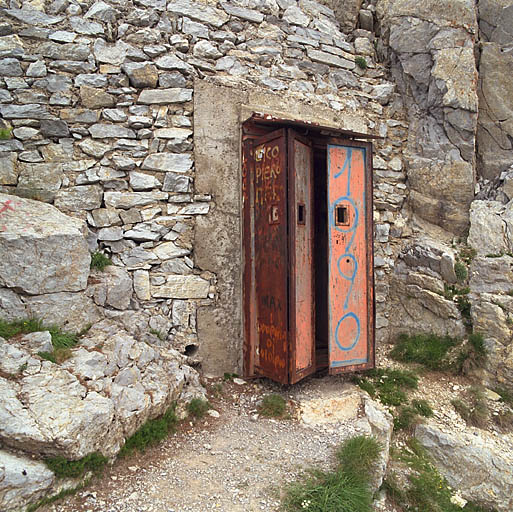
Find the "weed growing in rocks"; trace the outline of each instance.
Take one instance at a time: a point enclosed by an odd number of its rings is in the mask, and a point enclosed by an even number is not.
[[[286,401],[281,395],[277,394],[269,394],[264,397],[258,409],[258,413],[262,416],[279,418],[283,417],[286,411]]]
[[[466,422],[469,425],[481,428],[485,427],[489,418],[489,411],[483,392],[478,388],[474,387],[469,390],[467,402],[461,399],[456,399],[451,402],[455,409]]]
[[[461,283],[465,281],[468,275],[468,273],[467,268],[465,264],[459,261],[457,261],[454,266],[454,270],[456,275],[457,280]]]
[[[471,370],[483,367],[488,357],[488,353],[484,343],[484,339],[482,335],[478,333],[471,333],[468,338],[468,342],[466,346],[458,355],[455,362],[455,368],[458,373],[467,374]]]
[[[193,416],[198,419],[202,418],[207,412],[210,408],[209,402],[203,399],[199,398],[193,398],[187,405],[187,411]]]
[[[12,138],[12,129],[10,128],[0,128],[0,140],[8,140]]]
[[[357,385],[369,393],[373,398],[376,397],[385,405],[397,406],[407,402],[407,396],[405,390],[417,388],[418,378],[415,374],[409,371],[385,369],[375,369],[364,373],[362,377],[356,377],[354,380]]]
[[[79,336],[85,332],[75,334],[62,331],[58,326],[45,326],[40,319],[17,320],[9,322],[0,319],[0,337],[8,339],[21,334],[25,334],[42,331],[48,331],[51,336],[53,352],[37,352],[42,359],[50,361],[55,364],[59,364],[72,356],[70,349],[77,344]]]
[[[438,336],[434,334],[425,334],[411,335],[401,334],[395,346],[390,353],[391,358],[399,361],[409,363],[418,363],[431,370],[448,369],[449,365],[448,356],[449,351],[462,342],[449,336]]]
[[[285,492],[285,496],[282,502],[282,510],[289,512],[301,511],[312,512],[372,512],[372,494],[369,487],[381,449],[380,445],[375,439],[359,436],[345,441],[337,452],[338,465],[334,471],[326,472],[315,469],[309,471],[309,476],[303,481],[290,484]]]
[[[20,334],[26,334],[40,331],[45,330],[40,320],[36,319],[17,320],[9,322],[0,319],[0,337],[8,339]]]
[[[91,269],[95,269],[103,272],[106,267],[112,265],[112,261],[106,256],[102,252],[97,251],[91,254],[91,261],[90,265]]]
[[[155,444],[167,437],[171,433],[175,431],[178,420],[175,410],[177,404],[173,404],[161,417],[155,419],[149,420],[145,423],[131,436],[127,440],[117,456],[122,457],[132,454],[135,450],[144,451],[147,447]]]
[[[156,329],[150,329],[150,334],[154,335],[162,341],[164,341],[166,337],[165,336],[162,332]]]
[[[51,504],[65,497],[73,495],[79,491],[85,488],[89,483],[89,479],[87,479],[77,486],[69,489],[65,489],[56,494],[52,496],[48,496],[43,498],[39,501],[27,507],[26,512],[35,512],[39,508],[43,506]]]
[[[465,264],[469,265],[476,256],[477,252],[474,248],[467,246],[461,249],[459,253],[459,257]]]
[[[508,389],[500,387],[498,387],[493,390],[494,391],[501,397],[501,401],[509,405],[513,406],[513,393],[508,390]]]
[[[98,452],[94,452],[76,461],[68,460],[61,456],[45,459],[45,463],[51,471],[53,471],[57,478],[78,478],[82,476],[87,472],[91,472],[94,474],[100,474],[109,460]]]
[[[416,399],[412,401],[412,406],[418,414],[419,414],[424,417],[432,417],[434,413],[428,401],[424,399]]]
[[[411,471],[408,477],[409,484],[407,488],[403,489],[394,473],[387,475],[382,487],[386,492],[391,501],[405,511],[458,512],[496,512],[492,510],[482,508],[470,502],[463,507],[450,500],[455,499],[446,481],[439,473],[425,450],[416,439],[409,439],[408,447],[401,452],[398,459],[409,467]]]
[[[359,68],[363,70],[367,69],[368,65],[366,59],[363,57],[359,56],[355,58],[355,63]]]

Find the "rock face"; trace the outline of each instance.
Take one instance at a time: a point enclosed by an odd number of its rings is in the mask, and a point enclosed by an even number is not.
[[[501,512],[509,512],[513,506],[513,454],[511,450],[511,439],[499,441],[484,432],[471,434],[465,433],[443,432],[436,425],[418,425],[415,432],[415,436],[435,460],[436,465],[443,476],[447,479],[450,486],[460,491],[463,497],[486,507],[494,508]]]
[[[0,449],[0,505],[4,511],[18,510],[22,510],[26,503],[31,503],[36,502],[46,494],[51,488],[55,478],[52,472],[48,469],[44,463],[32,460],[26,457],[17,456]]]
[[[480,34],[483,42],[479,62],[479,102],[480,106],[477,137],[478,149],[478,173],[486,179],[494,179],[513,164],[512,145],[513,127],[511,121],[513,110],[512,88],[511,81],[507,78],[513,71],[513,58],[510,47],[513,36],[511,29],[511,24],[513,20],[513,8],[510,3],[505,0],[480,0],[479,5],[479,22]]]
[[[457,235],[464,235],[468,227],[468,209],[474,193],[474,156],[477,119],[477,73],[473,53],[474,35],[477,29],[474,3],[469,0],[456,0],[447,5],[437,0],[429,0],[421,5],[399,0],[380,0],[377,6],[377,12],[388,40],[392,71],[408,106],[410,122],[407,155],[408,176],[411,186],[410,203],[416,215]]]
[[[13,289],[32,295],[62,292],[75,292],[85,289],[89,273],[90,256],[84,234],[86,228],[83,222],[66,216],[52,206],[26,199],[0,194],[0,221],[2,228],[0,232],[0,286]]]
[[[185,357],[175,351],[151,346],[131,336],[113,321],[105,320],[94,326],[80,342],[79,346],[71,350],[71,357],[59,366],[36,356],[41,347],[33,344],[25,345],[0,339],[0,350],[20,365],[10,368],[9,379],[0,378],[0,438],[3,445],[41,456],[63,456],[68,459],[77,459],[97,450],[110,457],[118,452],[126,438],[132,434],[148,419],[162,414],[173,402],[186,396],[203,394],[196,372],[185,364]]]
[[[343,424],[345,429],[352,424],[358,433],[376,438],[381,444],[382,450],[376,473],[372,481],[372,488],[375,492],[382,484],[388,463],[390,443],[393,430],[392,416],[380,403],[373,400],[364,392],[352,385],[346,385],[341,390],[339,386],[332,395],[328,390],[324,390],[323,396],[318,398],[304,397],[299,399],[300,418],[307,425],[324,425],[332,427]]]

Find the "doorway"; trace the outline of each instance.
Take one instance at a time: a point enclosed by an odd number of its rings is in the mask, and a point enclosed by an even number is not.
[[[372,146],[370,142],[355,139],[369,136],[319,127],[304,123],[273,119],[255,114],[243,126],[243,161],[242,178],[244,277],[243,281],[244,311],[244,373],[246,377],[265,376],[284,384],[295,383],[313,372],[327,368],[334,373],[374,367],[374,304],[372,236]]]

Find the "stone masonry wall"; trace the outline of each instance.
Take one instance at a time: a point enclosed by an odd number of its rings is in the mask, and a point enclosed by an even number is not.
[[[407,130],[403,109],[393,84],[386,79],[386,70],[376,61],[374,33],[360,28],[350,34],[343,33],[333,10],[310,0],[271,0],[231,3],[150,0],[81,2],[64,0],[24,2],[2,0],[0,31],[0,113],[5,123],[13,128],[13,138],[0,142],[0,186],[3,193],[33,198],[53,204],[63,212],[86,221],[90,251],[101,250],[115,262],[105,273],[93,272],[86,291],[87,304],[73,308],[81,313],[80,322],[67,322],[67,327],[76,330],[104,315],[122,322],[129,332],[155,344],[169,345],[188,355],[191,362],[198,362],[196,312],[199,306],[213,306],[231,298],[219,294],[217,276],[196,264],[193,243],[197,216],[211,216],[218,206],[215,193],[198,193],[195,184],[193,113],[194,81],[212,80],[235,89],[254,89],[331,109],[335,115],[353,115],[360,129],[385,137],[375,145],[375,198],[378,334],[386,329],[387,277],[407,231],[404,207],[406,192],[402,153]],[[3,283],[0,292],[0,310],[13,317],[12,303],[37,304],[27,311],[49,322],[64,322],[60,312],[76,299],[77,295],[33,293]],[[345,28],[362,24],[372,30],[372,3],[359,17],[360,1],[350,20],[341,20]],[[368,67],[365,71],[354,63],[357,56],[365,58]]]

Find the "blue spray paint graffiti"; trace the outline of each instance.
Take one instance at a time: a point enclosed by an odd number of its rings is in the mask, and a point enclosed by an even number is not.
[[[356,347],[360,339],[361,331],[360,319],[356,313],[352,311],[346,312],[358,270],[358,262],[355,256],[351,251],[360,219],[359,211],[355,202],[351,197],[351,167],[354,148],[346,148],[346,157],[343,166],[333,170],[333,179],[346,178],[346,195],[338,198],[329,205],[329,218],[330,230],[334,229],[351,235],[344,249],[344,254],[340,256],[337,262],[338,273],[342,278],[350,283],[344,302],[344,313],[337,323],[334,334],[334,340],[338,348],[346,353]],[[348,203],[353,213],[353,218],[350,226],[335,225],[335,208],[342,203]],[[342,361],[332,361],[330,366],[337,367],[351,364],[366,363],[367,359],[354,358]],[[351,324],[353,324],[354,338],[350,340],[344,339],[344,333],[351,332]],[[349,268],[342,268],[342,264],[350,264]],[[333,325],[331,316],[332,312],[330,307],[330,325]],[[330,235],[330,255],[332,247],[332,241]],[[365,153],[365,149],[356,149]],[[328,157],[330,160],[330,152],[328,151]]]

